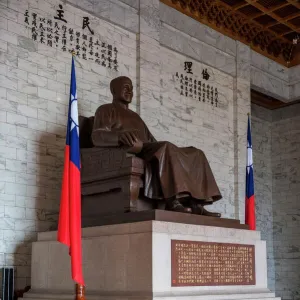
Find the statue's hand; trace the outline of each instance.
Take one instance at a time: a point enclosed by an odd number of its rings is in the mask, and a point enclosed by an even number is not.
[[[119,142],[120,144],[132,147],[136,143],[139,141],[135,134],[132,132],[121,132],[119,135]]]
[[[134,145],[127,150],[129,153],[133,153],[136,154],[140,153],[143,147],[143,142],[139,140],[138,141],[134,143]]]

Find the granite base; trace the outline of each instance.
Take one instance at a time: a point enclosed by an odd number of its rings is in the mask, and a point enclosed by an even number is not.
[[[275,300],[275,295],[268,290],[267,283],[266,242],[261,240],[259,232],[248,230],[157,221],[140,222],[84,228],[82,232],[83,261],[84,277],[86,285],[86,295],[88,300],[127,300],[131,299],[150,300],[172,300],[176,299],[197,300],[213,300],[254,299]],[[256,285],[232,286],[203,286],[171,287],[171,243],[173,239],[180,240],[246,244],[255,246],[255,257]],[[38,233],[38,241],[33,243],[32,256],[32,275],[31,290],[23,296],[26,300],[74,299],[74,284],[71,279],[70,266],[70,259],[67,248],[56,241],[56,232]]]

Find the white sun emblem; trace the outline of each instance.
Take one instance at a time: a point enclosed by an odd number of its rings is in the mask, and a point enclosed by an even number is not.
[[[248,143],[247,152],[248,152],[247,157],[247,169],[248,173],[250,172],[250,168],[253,167],[253,163],[252,150],[252,146],[249,145],[249,141]]]
[[[71,124],[70,128],[71,132],[76,126],[77,135],[79,136],[78,116],[78,111],[77,98],[77,91],[74,97],[71,93],[71,112],[70,116],[71,120]]]

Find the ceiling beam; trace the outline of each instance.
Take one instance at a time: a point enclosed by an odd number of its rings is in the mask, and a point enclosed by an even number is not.
[[[257,4],[257,0],[246,0],[247,2],[271,17],[278,21],[278,22],[283,24],[289,27],[294,30],[294,31],[299,32],[299,29],[295,26],[291,24],[287,23],[287,21],[284,21],[284,19],[276,15],[274,12],[270,11],[266,8],[258,3]],[[289,0],[292,1],[294,0]]]
[[[300,12],[296,12],[298,13],[295,13],[291,15],[284,18],[282,19],[286,22],[300,16]]]
[[[282,37],[286,35],[294,32],[294,30],[289,30],[291,31],[288,31],[279,35],[280,36]]]
[[[296,100],[291,102],[284,102],[273,97],[271,97],[263,93],[255,91],[254,89],[251,89],[251,103],[255,104],[262,107],[266,108],[270,110],[274,110],[285,107],[293,105],[298,104],[300,103],[300,100]]]
[[[284,104],[283,102],[272,97],[270,97],[264,94],[251,89],[251,103],[258,105],[271,110],[282,107]]]
[[[287,0],[289,4],[291,4],[298,8],[299,9],[300,9],[300,5],[299,1],[295,0]]]
[[[275,25],[281,24],[277,21],[275,21],[270,23],[267,25],[263,27],[268,28],[269,28]]]
[[[239,3],[241,4],[237,4],[233,6],[232,7],[233,10],[237,10],[250,4],[246,3]]]
[[[275,6],[271,9],[269,11],[271,12],[276,11],[276,10],[284,7],[290,5],[290,3],[286,2],[288,3],[280,4]]]
[[[251,17],[253,19],[257,18],[264,15],[264,13],[262,12],[260,12],[256,14]]]

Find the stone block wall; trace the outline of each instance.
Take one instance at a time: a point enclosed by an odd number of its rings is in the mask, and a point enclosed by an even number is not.
[[[300,237],[299,233],[300,223],[300,182],[299,178],[300,162],[300,105],[296,104],[273,112],[272,134],[272,173],[273,187],[272,191],[273,211],[273,239],[274,251],[275,273],[275,287],[278,294],[283,299],[300,299]]]
[[[300,245],[299,234],[300,186],[299,182],[300,154],[300,105],[296,104],[283,108],[272,111],[252,105],[252,130],[256,204],[257,220],[257,229],[262,232],[262,237],[267,241],[268,261],[268,278],[269,288],[275,291],[277,296],[281,297],[285,300],[291,300],[300,299],[300,271]]]
[[[295,66],[291,68],[288,68],[279,64],[272,60],[258,53],[251,51],[251,84],[252,88],[263,93],[280,100],[284,102],[290,102],[299,99],[300,95],[300,66]]]
[[[253,155],[255,194],[257,219],[256,217],[257,226],[257,230],[261,231],[262,239],[266,240],[267,244],[268,279],[268,286],[273,292],[275,288],[275,274],[274,263],[273,240],[273,217],[272,194],[272,155],[271,151],[272,135],[272,111],[266,109],[262,107],[252,104],[251,109],[251,127],[252,133]]]

